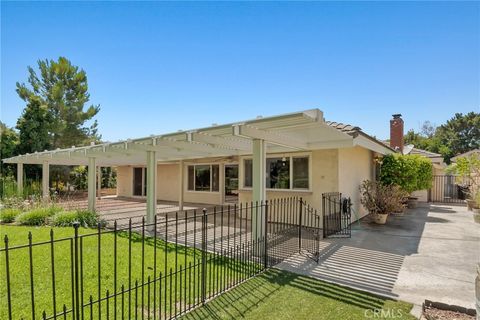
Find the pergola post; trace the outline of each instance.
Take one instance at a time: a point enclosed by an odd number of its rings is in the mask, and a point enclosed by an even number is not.
[[[24,174],[23,163],[17,163],[17,194],[20,196],[24,195],[23,194],[23,180]]]
[[[97,169],[97,198],[100,199],[101,197],[101,192],[102,174],[102,170],[101,172],[102,167],[100,166],[98,166]]]
[[[157,204],[156,185],[157,170],[156,151],[147,151],[147,178],[146,182],[147,192],[147,224],[153,224],[156,213]]]
[[[223,204],[221,205],[225,204],[226,199],[225,190],[225,167],[224,163],[220,163],[219,166],[219,188],[221,199],[220,203]]]
[[[50,199],[49,180],[49,163],[45,161],[42,165],[42,195],[44,200],[48,200]]]
[[[266,168],[265,170],[266,160],[266,151],[265,140],[257,139],[253,139],[252,176],[252,195],[254,204],[258,203],[259,205],[266,200],[266,193],[265,186],[266,180],[265,176]],[[260,210],[253,210],[256,215],[252,220],[253,225],[252,228],[254,239],[260,239],[263,237],[263,233],[264,229],[263,208],[260,208]]]
[[[88,210],[92,212],[94,212],[96,208],[96,161],[95,157],[89,157],[88,160]]]
[[[184,201],[184,191],[183,193],[184,187],[184,164],[183,160],[180,160],[179,163],[179,196],[178,201],[179,211],[183,211]]]

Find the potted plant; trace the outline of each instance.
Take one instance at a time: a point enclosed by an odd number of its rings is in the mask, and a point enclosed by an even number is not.
[[[414,208],[417,206],[418,198],[411,195],[414,191],[430,189],[432,185],[433,175],[433,167],[431,161],[427,158],[416,155],[405,155],[395,154],[393,155],[387,155],[383,158],[380,173],[380,181],[385,185],[396,185],[403,191],[406,193],[405,201],[408,208]]]
[[[480,188],[476,193],[474,199],[474,204],[472,205],[472,209],[473,213],[478,214],[480,214]]]
[[[398,186],[392,185],[385,185],[380,182],[366,180],[360,185],[361,203],[372,216],[375,223],[380,224],[385,224],[389,214],[396,211],[402,210],[402,201],[404,194]]]

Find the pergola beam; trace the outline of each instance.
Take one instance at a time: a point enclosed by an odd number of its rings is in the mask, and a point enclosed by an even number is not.
[[[281,133],[259,129],[252,126],[243,124],[233,125],[233,135],[236,136],[245,137],[253,139],[263,140],[269,143],[293,149],[302,150],[306,150],[308,147],[307,143],[305,142]]]
[[[238,139],[229,139],[221,137],[210,135],[205,133],[197,132],[188,132],[187,135],[187,141],[192,142],[196,142],[210,145],[216,147],[226,148],[230,148],[236,150],[247,151],[251,151],[252,147],[251,141],[247,141]]]

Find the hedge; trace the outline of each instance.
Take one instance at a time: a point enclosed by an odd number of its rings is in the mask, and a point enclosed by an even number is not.
[[[393,155],[387,155],[383,158],[380,171],[380,179],[383,184],[390,185],[392,184],[397,185],[403,190],[409,193],[419,190],[429,189],[432,187],[433,173],[433,165],[429,159],[418,155],[403,155],[395,154]]]

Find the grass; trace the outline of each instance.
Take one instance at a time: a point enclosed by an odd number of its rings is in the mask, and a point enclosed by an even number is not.
[[[204,306],[197,309],[183,317],[182,320],[227,319],[256,319],[269,320],[294,319],[298,320],[305,319],[313,319],[318,320],[329,319],[403,319],[408,320],[416,318],[409,314],[412,304],[386,299],[364,292],[328,283],[307,277],[275,269],[270,270],[248,281],[211,301]]]
[[[132,240],[129,241],[129,233],[122,232],[117,235],[117,289],[123,284],[127,287],[129,282],[128,254],[129,242],[132,247],[132,264],[131,273],[132,287],[136,280],[141,284],[143,270],[145,283],[148,277],[155,277],[154,270],[154,252],[156,247],[157,258],[156,277],[161,273],[174,269],[177,263],[179,269],[191,263],[198,263],[201,254],[199,250],[178,246],[159,240],[155,243],[153,238],[146,238],[144,242],[139,234],[132,233]],[[52,281],[51,254],[50,243],[32,247],[35,303],[35,318],[41,319],[41,314],[45,310],[48,315],[53,313],[52,283],[55,283],[56,297],[55,311],[59,312],[65,303],[69,308],[72,304],[71,253],[72,240],[62,240],[54,243],[55,281]],[[101,246],[100,255],[101,267],[98,273],[98,237],[95,229],[80,228],[79,232],[84,236],[82,242],[84,303],[87,303],[90,295],[97,300],[99,293],[103,298],[107,290],[114,293],[114,233],[106,233],[101,235]],[[29,250],[25,248],[9,250],[9,256],[12,305],[14,319],[31,318]],[[30,231],[34,242],[49,241],[51,229],[55,239],[60,239],[73,236],[74,231],[72,227],[35,227],[0,225],[0,236],[2,240],[7,233],[9,240],[9,247],[28,243],[28,235]],[[216,274],[222,270],[229,270],[230,274],[245,274],[244,269],[240,270],[238,262],[230,259],[221,259],[213,260],[209,254],[209,262],[207,263],[208,279],[214,278]],[[5,253],[0,251],[0,319],[7,318],[7,306],[5,276]],[[173,305],[180,299],[176,293],[173,297]],[[191,300],[186,303],[191,304],[197,297],[194,291]],[[144,249],[145,262],[142,266],[142,245]],[[199,275],[197,268],[193,275],[192,280]],[[100,291],[97,289],[99,276],[101,281]],[[147,301],[147,286],[143,295]],[[113,308],[110,304],[110,313],[112,318]],[[169,285],[173,286],[175,282],[169,280]],[[163,314],[172,310],[161,310]],[[89,318],[87,307],[85,317]],[[103,304],[102,313],[107,308]],[[150,296],[153,304],[153,292]],[[97,312],[97,305],[92,311]],[[135,308],[133,300],[130,304]],[[0,247],[4,247],[3,240]],[[180,292],[181,287],[177,280]],[[141,301],[139,296],[138,305]]]
[[[3,208],[5,209],[0,209],[0,222],[3,223],[10,223],[14,221],[17,217],[17,216],[21,214],[21,210],[14,208]]]

